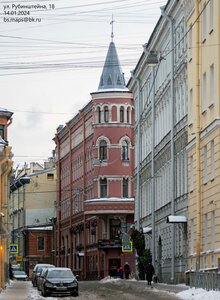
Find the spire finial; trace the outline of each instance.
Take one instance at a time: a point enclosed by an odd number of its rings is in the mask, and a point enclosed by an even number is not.
[[[113,28],[114,30],[113,26],[114,22],[115,22],[113,18],[113,13],[112,15],[112,19],[110,23],[112,27],[111,36],[111,41],[113,42],[114,35],[114,31]]]

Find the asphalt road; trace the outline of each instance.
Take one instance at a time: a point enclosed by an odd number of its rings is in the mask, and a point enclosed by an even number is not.
[[[140,282],[127,280],[116,280],[111,282],[107,281],[79,281],[79,296],[77,297],[62,296],[62,298],[57,296],[53,297],[42,297],[37,289],[33,287],[31,281],[25,282],[13,281],[7,288],[0,293],[0,300],[41,300],[45,299],[50,300],[56,300],[60,299],[65,300],[75,299],[80,300],[143,300],[141,299],[150,300],[175,300],[179,299],[174,293],[186,287],[178,288],[175,292],[175,286],[159,285],[155,285],[151,288],[146,282]]]

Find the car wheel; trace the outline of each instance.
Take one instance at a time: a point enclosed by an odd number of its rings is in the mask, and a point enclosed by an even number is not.
[[[36,287],[37,286],[35,280],[33,283],[33,287]]]
[[[45,292],[44,287],[42,287],[41,291],[41,295],[44,297],[48,296],[47,295],[46,290]]]
[[[74,292],[72,296],[74,297],[78,297],[79,295],[78,291],[76,292]]]

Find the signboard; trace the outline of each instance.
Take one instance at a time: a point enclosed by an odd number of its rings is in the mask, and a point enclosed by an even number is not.
[[[121,248],[121,244],[120,240],[98,240],[98,249],[103,249],[101,250],[110,249]]]
[[[122,252],[131,252],[133,251],[132,242],[130,237],[129,234],[125,233],[123,233],[122,236]]]
[[[18,254],[18,244],[10,244],[9,246],[9,250],[10,254]]]
[[[16,261],[18,262],[22,262],[22,258],[24,257],[21,256],[16,256]]]

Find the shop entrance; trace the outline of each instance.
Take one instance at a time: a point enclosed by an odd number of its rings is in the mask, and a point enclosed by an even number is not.
[[[116,277],[118,276],[118,271],[120,267],[121,261],[120,259],[109,259],[109,276]]]

